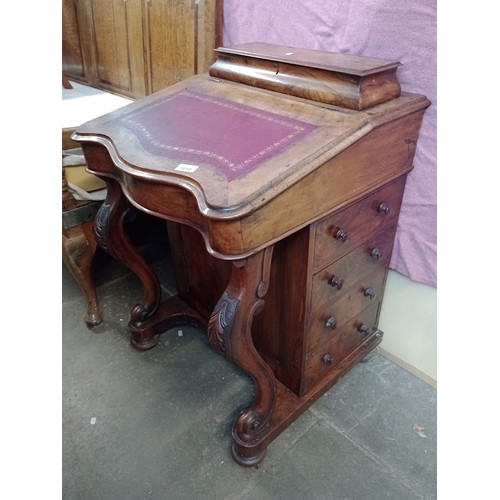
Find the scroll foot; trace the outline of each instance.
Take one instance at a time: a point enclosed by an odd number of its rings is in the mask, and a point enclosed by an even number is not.
[[[265,457],[267,453],[267,448],[254,455],[248,456],[243,456],[239,454],[235,447],[235,445],[233,442],[232,449],[232,455],[234,460],[240,465],[246,467],[256,467],[262,462]]]

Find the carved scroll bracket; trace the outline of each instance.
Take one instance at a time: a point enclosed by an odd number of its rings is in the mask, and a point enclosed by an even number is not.
[[[225,291],[219,300],[209,320],[208,333],[208,338],[210,343],[215,350],[221,354],[226,355],[226,346],[229,346],[228,336],[229,336],[233,328],[234,318],[240,302],[237,298],[230,298],[226,291]]]
[[[109,178],[105,178],[107,189],[107,197],[98,212],[95,219],[94,231],[97,243],[107,252],[127,267],[138,276],[144,286],[143,301],[132,308],[129,326],[133,333],[134,329],[139,329],[154,315],[160,303],[161,295],[161,290],[159,282],[153,271],[130,241],[125,232],[125,223],[130,214],[131,206],[127,201],[118,182]]]
[[[217,351],[222,353],[251,376],[256,386],[256,396],[252,405],[239,416],[233,431],[233,438],[239,441],[248,442],[257,440],[269,419],[276,402],[276,380],[271,369],[258,353],[253,343],[251,329],[253,318],[264,305],[264,298],[268,289],[273,250],[272,246],[247,258],[234,262],[230,281],[215,308],[209,323],[209,339],[211,344]]]

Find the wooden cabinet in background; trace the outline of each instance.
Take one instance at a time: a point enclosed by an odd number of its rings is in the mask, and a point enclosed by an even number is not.
[[[214,48],[221,45],[222,23],[222,0],[63,0],[62,17],[62,70],[70,79],[126,97],[138,98],[150,94],[195,74],[206,72],[215,59]]]
[[[89,29],[91,24],[88,18],[87,2],[70,0],[63,0],[62,5],[62,70],[68,77],[85,84],[94,85],[94,72],[95,64],[94,59],[93,42],[91,38]]]

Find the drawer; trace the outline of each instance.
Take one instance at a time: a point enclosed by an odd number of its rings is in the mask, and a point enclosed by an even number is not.
[[[344,295],[349,294],[353,288],[373,288],[378,289],[382,287],[386,269],[389,265],[392,252],[393,242],[396,226],[392,226],[382,233],[376,235],[356,248],[350,253],[317,273],[313,278],[311,308],[313,312],[323,308],[327,304],[333,301],[342,299]],[[381,297],[378,292],[376,296]]]
[[[382,229],[396,222],[398,218],[406,177],[403,176],[383,188],[376,191],[355,203],[317,223],[315,231],[314,272],[322,269],[330,263],[345,255],[367,238]]]
[[[310,353],[306,359],[306,366],[304,376],[304,391],[308,390],[316,383],[328,376],[329,372],[338,365],[357,347],[362,344],[366,337],[377,325],[379,306],[379,301],[362,311],[357,317],[352,319],[336,331],[329,341],[322,344],[314,351]],[[368,328],[367,333],[360,332],[365,326]]]
[[[336,336],[337,332],[354,317],[358,317],[364,309],[382,301],[386,274],[386,269],[379,268],[372,274],[366,276],[362,279],[354,286],[347,290],[339,297],[325,304],[319,309],[315,311],[311,314],[311,320],[309,326],[309,333],[307,341],[307,352],[311,352],[317,349],[318,346]]]

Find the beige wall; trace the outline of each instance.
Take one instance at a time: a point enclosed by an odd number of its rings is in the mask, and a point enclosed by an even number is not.
[[[437,383],[437,289],[414,281],[390,269],[388,276],[386,287],[379,323],[379,327],[384,333],[384,338],[379,347],[380,353],[398,364],[435,387]]]

